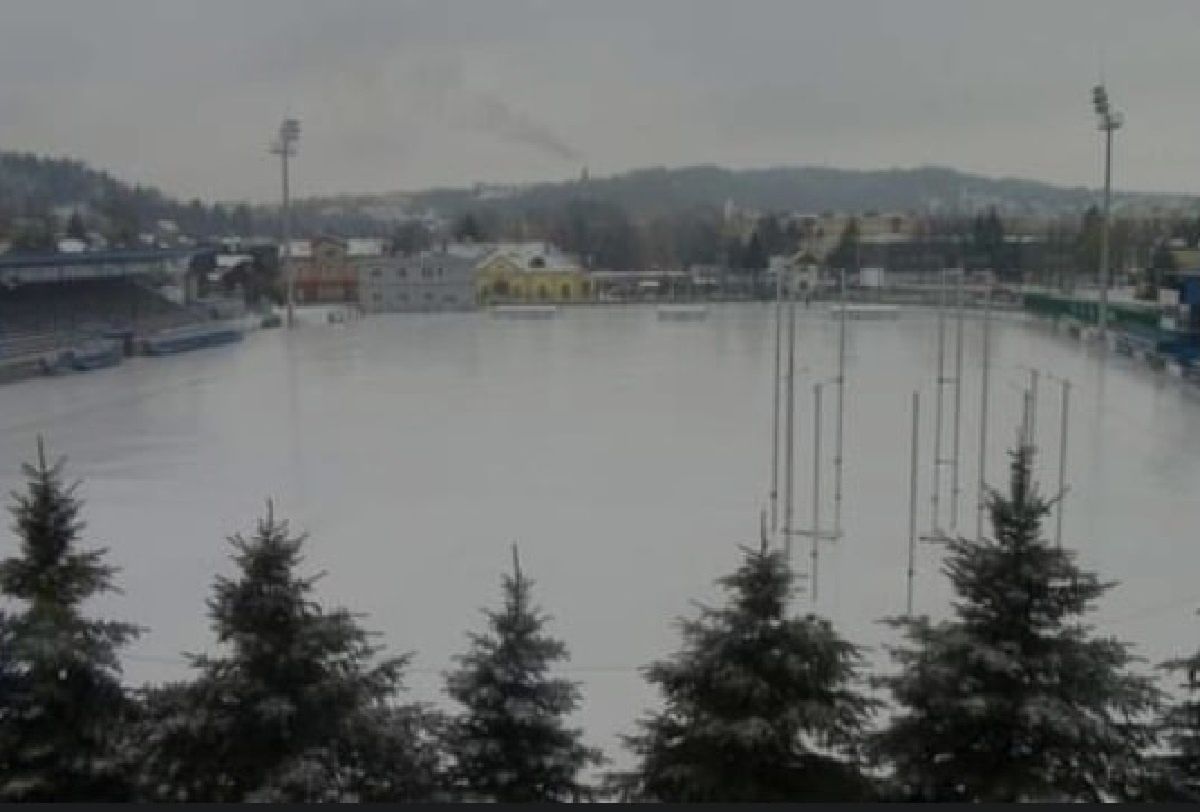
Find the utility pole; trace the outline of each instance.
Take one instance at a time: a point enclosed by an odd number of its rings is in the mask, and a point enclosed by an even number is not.
[[[944,268],[941,273],[941,283],[939,287],[937,313],[937,340],[938,344],[934,411],[935,415],[934,425],[931,503],[931,514],[930,521],[931,535],[938,535],[941,528],[940,521],[940,487],[942,476],[942,466],[947,462],[942,456],[944,386],[948,381],[945,375],[945,340],[946,326],[945,322],[946,272]]]
[[[1064,503],[1067,494],[1066,475],[1067,453],[1069,418],[1069,407],[1070,381],[1066,379],[1059,379],[1062,388],[1061,399],[1061,413],[1060,442],[1058,466],[1058,489],[1056,509],[1056,529],[1055,536],[1056,546],[1061,548],[1062,544]]]
[[[977,505],[977,539],[982,540],[985,509],[986,505],[986,473],[987,427],[990,369],[990,345],[992,288],[990,282],[986,294],[983,321],[983,347],[981,391]]]
[[[787,339],[788,343],[787,364],[787,381],[785,427],[785,464],[783,533],[787,560],[791,561],[793,527],[793,500],[794,425],[795,329],[795,300],[789,295],[788,304],[788,320]]]
[[[965,269],[961,267],[958,272],[956,288],[955,368],[954,379],[954,408],[952,444],[950,530],[954,532],[957,528],[960,498],[960,448],[961,426],[963,347],[964,323],[963,280]]]
[[[843,448],[845,393],[846,335],[846,300],[845,269],[841,267],[839,280],[841,308],[839,318],[838,355],[837,378],[838,406],[836,418],[835,449],[834,463],[835,471],[834,494],[834,533],[840,535],[842,528],[843,472]]]
[[[783,315],[782,310],[782,274],[777,274],[775,310],[775,335],[773,380],[773,420],[772,443],[772,463],[770,497],[770,520],[772,534],[778,530],[777,514],[779,461],[778,457],[779,439],[780,384],[781,340]]]
[[[918,492],[918,459],[919,405],[919,393],[914,391],[912,397],[912,424],[910,478],[910,505],[908,551],[906,616],[911,618],[913,610],[915,570],[915,551],[917,535],[916,531]]]
[[[1100,294],[1098,319],[1101,340],[1107,345],[1108,309],[1108,290],[1110,282],[1109,242],[1110,238],[1111,174],[1111,165],[1113,133],[1123,125],[1124,119],[1123,114],[1111,109],[1105,85],[1101,84],[1093,88],[1093,105],[1099,120],[1098,126],[1105,134],[1105,151],[1104,190],[1099,274],[1100,278]]]
[[[822,531],[821,526],[821,494],[820,481],[822,460],[821,441],[822,415],[822,389],[828,383],[836,383],[836,377],[814,384],[813,476],[812,489],[811,525],[809,530],[785,530],[789,539],[793,536],[810,538],[811,544],[810,550],[811,568],[808,575],[814,604],[818,598],[819,546],[821,541],[838,541],[841,537],[841,531],[837,530]]]
[[[1040,374],[1038,369],[1029,369],[1030,376],[1029,399],[1028,438],[1029,446],[1036,447],[1036,413],[1038,398],[1039,380]]]
[[[287,117],[281,123],[276,140],[270,146],[270,153],[279,156],[281,160],[282,197],[281,220],[282,251],[281,256],[286,277],[286,321],[289,328],[294,327],[294,268],[291,259],[291,235],[289,173],[289,158],[295,155],[300,132],[300,125],[298,119]]]
[[[810,583],[813,603],[818,601],[818,566],[820,535],[820,495],[822,384],[818,382],[814,386],[814,436],[813,455],[814,459],[813,480],[812,526]]]

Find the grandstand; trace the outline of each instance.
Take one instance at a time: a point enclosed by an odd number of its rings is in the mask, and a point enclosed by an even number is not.
[[[0,365],[22,368],[45,353],[98,336],[123,336],[130,340],[166,328],[201,320],[204,314],[186,303],[192,251],[150,251],[112,251],[59,254],[0,255]],[[181,292],[176,301],[166,294],[173,289]]]

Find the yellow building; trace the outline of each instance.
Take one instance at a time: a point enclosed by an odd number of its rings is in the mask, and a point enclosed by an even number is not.
[[[539,243],[500,244],[479,263],[476,273],[476,294],[479,305],[510,302],[551,303],[590,302],[594,289],[587,274],[576,262],[547,244]]]

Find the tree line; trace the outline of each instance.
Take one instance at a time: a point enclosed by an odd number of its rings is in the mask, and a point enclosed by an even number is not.
[[[132,624],[90,617],[84,604],[117,585],[105,550],[87,548],[77,486],[66,479],[63,460],[50,462],[39,438],[35,460],[23,466],[25,485],[11,496],[16,548],[0,568],[0,801],[583,801],[609,799],[664,802],[857,800],[958,801],[1200,800],[1200,653],[1163,666],[1184,681],[1177,700],[1139,671],[1130,645],[1093,630],[1086,618],[1112,584],[1077,566],[1073,552],[1046,543],[1040,525],[1052,506],[1031,478],[1034,449],[1020,441],[1012,452],[1008,486],[989,495],[991,537],[948,541],[942,569],[956,594],[948,620],[896,616],[888,671],[868,674],[864,649],[843,638],[829,620],[791,608],[798,581],[785,558],[765,540],[745,548],[738,569],[719,581],[726,599],[681,621],[679,649],[643,669],[662,701],[632,724],[623,744],[634,758],[630,769],[614,770],[568,721],[581,700],[580,686],[555,672],[569,653],[551,633],[515,547],[499,600],[443,679],[453,711],[403,699],[402,684],[410,655],[384,653],[351,611],[323,607],[303,563],[304,538],[268,507],[252,533],[229,538],[234,575],[216,577],[207,606],[216,653],[188,656],[189,677],[167,684],[132,689],[121,682],[120,652],[144,630]]]

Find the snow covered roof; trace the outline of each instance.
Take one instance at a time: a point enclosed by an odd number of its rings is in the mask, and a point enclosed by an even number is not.
[[[290,241],[290,255],[294,258],[308,258],[312,256],[312,242],[307,239],[295,239]]]
[[[248,254],[218,254],[216,257],[216,264],[218,268],[225,269],[235,268],[244,263],[253,262],[253,257]]]
[[[445,253],[454,256],[470,259],[480,259],[495,249],[493,245],[486,243],[455,242],[453,243],[447,243],[445,247]]]
[[[562,270],[579,270],[578,266],[572,258],[549,243],[540,242],[497,243],[489,256],[500,256],[510,261],[524,271],[535,271],[547,268]]]
[[[354,257],[379,256],[384,255],[385,241],[379,238],[356,238],[352,237],[347,240],[347,256]]]

